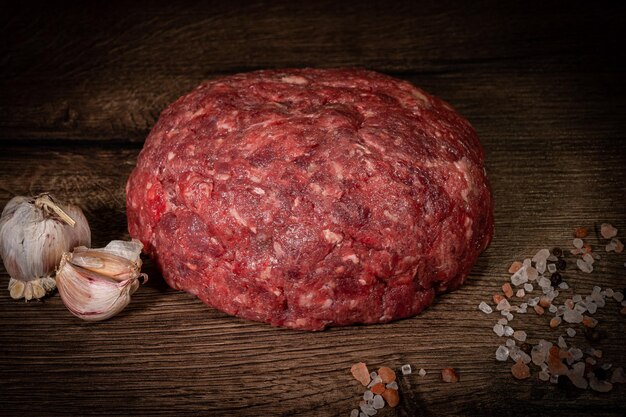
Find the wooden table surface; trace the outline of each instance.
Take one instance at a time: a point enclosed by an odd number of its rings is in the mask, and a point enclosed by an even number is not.
[[[48,191],[82,206],[91,225],[95,246],[126,237],[124,186],[146,134],[166,105],[207,78],[260,68],[357,66],[377,70],[412,82],[451,103],[474,125],[486,150],[486,163],[496,202],[496,236],[461,289],[442,297],[420,316],[384,325],[337,328],[315,333],[293,331],[231,317],[207,307],[190,295],[169,289],[152,263],[145,265],[150,278],[123,313],[107,322],[85,323],[68,314],[57,293],[41,302],[14,302],[5,289],[9,277],[2,267],[0,276],[0,415],[247,415],[348,416],[364,391],[348,372],[356,361],[397,368],[406,363],[429,372],[424,378],[414,374],[400,378],[401,405],[380,411],[381,416],[446,415],[620,416],[626,414],[625,387],[619,384],[609,393],[564,389],[538,380],[536,367],[530,380],[513,380],[510,365],[495,361],[495,348],[504,341],[490,330],[498,316],[479,313],[476,305],[491,298],[508,278],[508,265],[545,247],[570,247],[574,227],[587,226],[593,231],[588,241],[604,255],[590,276],[569,267],[564,277],[580,294],[588,294],[593,285],[622,289],[626,284],[625,254],[605,256],[595,228],[605,220],[614,224],[626,239],[626,82],[622,38],[626,15],[624,7],[586,3],[506,2],[252,2],[232,1],[182,5],[136,5],[132,2],[42,6],[22,5],[20,10],[0,10],[0,202],[3,206],[13,196]],[[593,345],[603,351],[602,363],[626,366],[624,318],[614,300],[595,315],[607,337]],[[554,342],[566,327],[550,330],[546,317],[519,314],[510,325],[527,331],[531,343],[545,337]],[[455,384],[442,383],[438,370],[455,366],[462,380]],[[577,324],[578,333],[569,343],[589,346]]]

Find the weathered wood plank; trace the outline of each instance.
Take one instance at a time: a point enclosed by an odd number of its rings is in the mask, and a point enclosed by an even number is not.
[[[497,209],[496,238],[487,252],[481,257],[466,287],[443,297],[420,317],[386,325],[343,328],[320,333],[300,333],[230,317],[206,307],[190,296],[167,289],[153,265],[147,263],[151,281],[137,293],[128,309],[112,321],[96,324],[82,323],[66,312],[57,294],[42,303],[21,303],[10,300],[6,291],[0,291],[0,362],[2,403],[13,410],[83,414],[136,413],[166,415],[204,410],[222,415],[344,415],[356,404],[360,391],[349,375],[349,366],[355,361],[398,367],[406,362],[430,371],[423,380],[415,375],[402,380],[403,400],[397,415],[463,415],[511,415],[521,407],[538,415],[554,410],[580,416],[599,408],[606,416],[622,413],[620,389],[604,397],[581,391],[573,404],[565,393],[535,379],[521,382],[512,380],[508,368],[492,359],[496,346],[503,341],[490,332],[495,318],[478,312],[475,305],[497,291],[506,278],[505,270],[511,260],[530,255],[543,246],[568,245],[574,226],[612,220],[621,230],[626,228],[623,204],[626,195],[624,154],[609,140],[591,140],[564,132],[552,132],[550,147],[559,150],[535,159],[545,146],[535,136],[516,138],[516,128],[501,124],[496,131],[483,132]],[[0,203],[14,195],[49,190],[83,205],[93,228],[96,245],[125,235],[124,184],[139,149],[133,147],[106,149],[96,146],[37,148],[10,147],[0,156]],[[585,294],[595,285],[618,288],[623,285],[623,257],[602,260],[592,276],[574,272],[566,274],[569,283]],[[607,361],[624,365],[624,322],[614,302],[596,315],[610,336],[599,344]],[[543,318],[528,316],[512,324],[527,331],[532,342],[541,337],[556,338]],[[454,386],[439,382],[438,371],[447,365],[459,368],[463,382]],[[573,340],[584,343],[581,333]]]
[[[499,290],[510,262],[533,254],[539,247],[568,246],[573,228],[609,221],[626,231],[626,178],[624,49],[618,45],[625,12],[619,5],[596,8],[588,4],[521,3],[517,5],[486,2],[378,3],[326,2],[305,3],[233,1],[186,5],[81,4],[54,11],[54,5],[0,13],[0,196],[2,206],[14,195],[50,191],[83,206],[92,227],[95,246],[126,236],[124,185],[147,131],[166,104],[207,78],[236,71],[291,66],[364,66],[400,76],[451,102],[472,122],[484,143],[496,204],[496,236],[462,289],[442,297],[419,317],[385,325],[340,328],[318,333],[301,333],[229,317],[167,287],[151,261],[144,267],[152,279],[137,292],[127,310],[107,323],[82,323],[67,312],[57,294],[40,303],[14,302],[4,288],[9,277],[0,267],[0,405],[3,415],[173,414],[347,416],[363,392],[349,374],[350,364],[359,361],[396,368],[405,363],[428,369],[428,376],[401,378],[401,404],[395,411],[385,410],[381,416],[506,415],[624,415],[623,385],[602,396],[589,391],[567,392],[537,380],[513,381],[507,366],[495,361],[493,352],[502,341],[491,332],[496,316],[479,313],[475,306]],[[594,286],[623,288],[625,254],[602,257],[591,276],[569,270],[565,279],[585,295]],[[602,361],[625,366],[625,323],[614,301],[595,315],[608,336],[596,345],[604,352]],[[528,331],[531,343],[542,337],[554,340],[564,329],[550,330],[544,317],[518,315],[511,326]],[[460,369],[460,384],[440,383],[438,370],[449,365]],[[580,331],[571,341],[578,346],[586,344]],[[588,241],[598,245],[596,230]]]
[[[386,2],[246,2],[237,1],[177,5],[116,4],[76,4],[59,10],[51,3],[2,14],[0,22],[0,91],[0,139],[128,139],[141,142],[162,109],[169,103],[205,79],[228,73],[264,68],[315,66],[359,66],[396,74],[417,73],[436,78],[442,86],[451,78],[467,77],[468,67],[473,77],[464,78],[463,89],[473,89],[486,99],[495,92],[490,82],[492,76],[542,76],[556,80],[545,88],[570,85],[575,93],[582,80],[595,82],[595,94],[609,95],[617,87],[623,97],[624,81],[603,77],[604,71],[623,71],[624,50],[618,42],[626,12],[619,4],[594,8],[586,3],[564,5],[547,2],[509,4],[498,2],[395,2],[391,5]]]

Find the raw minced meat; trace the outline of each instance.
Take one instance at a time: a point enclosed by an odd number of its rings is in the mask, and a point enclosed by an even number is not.
[[[169,286],[194,294],[206,303],[229,314],[291,328],[319,330],[327,326],[385,322],[417,314],[432,302],[435,294],[460,287],[481,252],[489,245],[493,231],[492,199],[483,165],[483,151],[473,127],[447,104],[404,81],[370,71],[350,69],[293,69],[250,72],[207,81],[165,109],[148,137],[127,185],[127,211],[130,234],[140,239],[158,263]]]

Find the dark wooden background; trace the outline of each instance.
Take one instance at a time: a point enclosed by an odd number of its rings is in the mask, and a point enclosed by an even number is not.
[[[406,362],[430,372],[423,379],[414,374],[401,380],[401,405],[382,416],[497,415],[625,415],[624,385],[602,395],[588,391],[570,392],[537,380],[513,381],[508,367],[494,360],[494,350],[502,341],[491,332],[496,317],[483,315],[475,309],[506,281],[509,262],[554,245],[568,246],[574,227],[612,221],[626,238],[626,89],[623,42],[626,12],[618,3],[440,1],[420,2],[248,2],[233,0],[222,2],[142,4],[119,2],[32,5],[21,2],[20,10],[0,5],[0,205],[14,196],[48,191],[82,205],[91,224],[95,246],[126,236],[124,185],[148,131],[166,105],[207,78],[260,68],[357,66],[381,71],[410,81],[450,102],[473,123],[484,145],[496,203],[496,237],[463,288],[445,296],[419,317],[385,325],[339,328],[319,333],[296,332],[229,317],[202,304],[191,296],[168,289],[157,270],[148,262],[149,283],[138,291],[128,309],[110,321],[94,324],[81,322],[66,311],[57,294],[42,302],[20,303],[8,298],[6,270],[0,271],[0,415],[89,415],[94,414],[347,416],[363,392],[349,374],[350,364],[359,361],[396,368]],[[568,271],[566,279],[583,294],[596,285],[622,288],[626,283],[625,255],[602,259],[591,276]],[[624,320],[614,303],[596,314],[608,336],[599,343],[606,362],[626,366]],[[559,335],[538,318],[529,316],[511,324],[528,332],[530,341]],[[462,381],[454,385],[440,382],[439,369],[450,366],[458,368]],[[585,339],[579,334],[573,340],[582,347]]]

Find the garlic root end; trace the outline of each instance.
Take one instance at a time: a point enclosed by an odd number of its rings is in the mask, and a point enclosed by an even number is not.
[[[35,299],[37,300],[42,298],[47,294],[53,291],[56,287],[55,279],[50,277],[43,277],[37,279],[25,282],[11,278],[9,282],[8,288],[10,295],[13,299],[20,299],[24,298],[25,301],[29,301]]]

